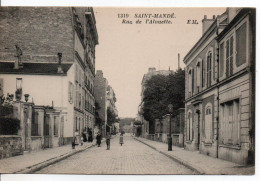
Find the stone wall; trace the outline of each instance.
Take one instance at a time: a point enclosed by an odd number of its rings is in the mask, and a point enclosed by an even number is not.
[[[14,156],[23,154],[22,142],[22,138],[20,136],[12,135],[1,135],[0,138],[0,159],[6,158]]]

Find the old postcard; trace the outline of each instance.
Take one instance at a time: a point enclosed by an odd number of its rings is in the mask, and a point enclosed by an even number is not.
[[[118,8],[112,7],[0,7],[0,173],[63,174],[120,175],[124,174],[149,175],[255,175],[255,97],[256,47],[256,9],[243,7],[186,7],[143,8],[125,7]]]

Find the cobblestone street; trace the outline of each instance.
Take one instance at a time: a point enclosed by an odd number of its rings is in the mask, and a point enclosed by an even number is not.
[[[106,147],[105,143],[102,143],[101,147],[94,147],[75,155],[68,158],[55,164],[49,166],[35,173],[57,173],[64,174],[62,173],[91,174],[195,174],[193,171],[175,162],[167,157],[145,145],[135,140],[129,136],[124,136],[124,145],[121,147],[119,144],[119,137],[115,137],[115,138],[111,140],[111,149],[106,151]]]

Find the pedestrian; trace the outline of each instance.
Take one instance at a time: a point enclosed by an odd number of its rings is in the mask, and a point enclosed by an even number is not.
[[[111,137],[109,132],[107,132],[106,138],[107,150],[111,149],[110,148],[110,141]]]
[[[80,141],[82,147],[83,145],[83,136],[81,136]]]
[[[96,137],[98,147],[100,147],[101,143],[101,134],[99,132]]]
[[[119,142],[121,145],[122,147],[123,142],[124,144],[123,139],[123,133],[121,133],[120,136]]]

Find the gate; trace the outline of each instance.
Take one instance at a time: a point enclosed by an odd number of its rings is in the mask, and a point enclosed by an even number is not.
[[[50,115],[46,115],[44,121],[44,148],[50,148],[51,143],[50,128]]]
[[[29,111],[28,107],[24,107],[24,147],[25,151],[28,151],[29,149],[28,134],[28,123],[29,115]]]

